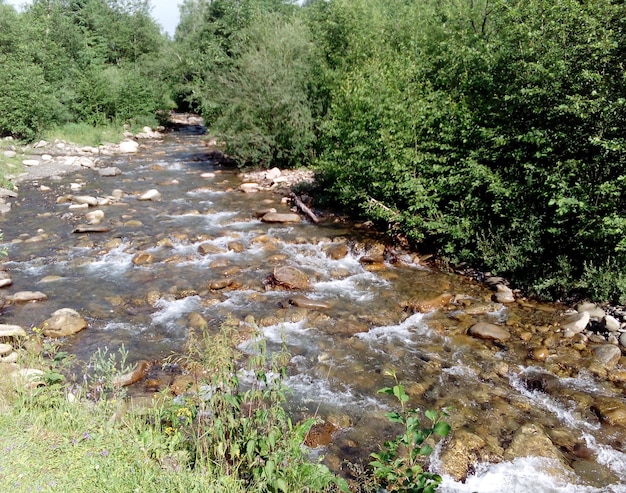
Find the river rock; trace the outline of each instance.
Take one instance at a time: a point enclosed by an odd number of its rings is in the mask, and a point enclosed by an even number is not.
[[[11,344],[1,343],[0,344],[0,356],[3,357],[9,355],[12,351],[13,353],[13,347]]]
[[[5,271],[0,271],[0,288],[10,286],[13,282],[13,281],[10,275]]]
[[[332,439],[332,435],[338,428],[332,423],[326,421],[324,422],[320,422],[313,425],[305,436],[304,445],[314,448],[331,445]]]
[[[203,255],[208,255],[225,253],[223,249],[222,248],[210,243],[204,243],[199,245],[197,250],[199,254]]]
[[[453,433],[448,444],[444,449],[440,458],[442,471],[459,481],[465,480],[471,467],[479,461],[480,451],[486,444],[485,440],[476,434],[461,429]]]
[[[188,316],[188,322],[190,328],[202,330],[208,328],[208,322],[200,313],[196,312],[191,312]]]
[[[0,214],[6,214],[10,212],[11,210],[11,204],[9,203],[0,203]]]
[[[586,303],[581,303],[576,306],[576,310],[578,313],[589,312],[590,318],[597,320],[601,320],[606,314],[603,309],[602,309],[595,304],[588,302],[584,302]]]
[[[3,152],[4,156],[10,159],[16,157],[17,155],[17,151],[7,150]]]
[[[12,190],[0,187],[0,198],[16,198],[18,197],[18,193]]]
[[[56,338],[70,336],[86,328],[88,324],[86,320],[80,316],[78,312],[70,308],[63,308],[54,312],[51,317],[46,320],[42,323],[42,333],[47,337],[51,337]]]
[[[564,459],[562,455],[541,427],[535,424],[526,424],[519,429],[515,434],[509,446],[505,451],[504,456],[504,460],[512,460],[519,457],[542,457],[556,460],[564,464]]]
[[[139,148],[139,144],[134,141],[129,140],[121,142],[120,142],[118,146],[118,149],[120,153],[134,153],[138,152]]]
[[[242,242],[236,241],[230,241],[227,246],[228,250],[232,251],[236,253],[240,253],[244,251],[245,247]]]
[[[35,159],[26,159],[22,161],[22,163],[23,165],[29,167],[38,166],[40,163],[40,161]]]
[[[279,177],[282,173],[280,169],[279,169],[275,167],[266,172],[265,175],[265,179],[272,181]]]
[[[226,258],[222,257],[214,260],[209,263],[209,268],[216,269],[228,267],[230,265],[230,261]]]
[[[301,295],[297,295],[289,298],[289,303],[297,307],[311,310],[328,309],[330,308],[330,304],[326,302],[319,300],[313,300]]]
[[[325,249],[325,253],[327,257],[333,260],[340,260],[344,258],[348,255],[349,251],[347,245],[344,243],[336,243],[338,244],[333,244],[329,246]]]
[[[509,339],[510,335],[508,331],[501,327],[497,325],[486,322],[478,322],[468,329],[468,335],[482,339],[496,340],[501,341],[505,341]]]
[[[624,347],[626,347],[626,332],[625,332],[621,334],[619,338],[619,344]]]
[[[8,301],[23,303],[41,301],[47,300],[47,295],[41,292],[37,291],[24,291],[13,294],[15,295],[7,297]]]
[[[590,313],[587,311],[583,311],[583,312],[569,316],[566,320],[563,321],[561,325],[563,329],[565,337],[571,337],[575,334],[582,332],[587,326],[590,320]]]
[[[618,346],[611,344],[604,344],[593,348],[593,355],[594,357],[590,367],[598,367],[607,370],[612,370],[617,364],[621,356],[621,351]]]
[[[146,252],[139,252],[133,257],[132,262],[133,264],[137,266],[141,266],[150,264],[154,263],[155,259],[154,255],[150,253]]]
[[[6,338],[10,337],[19,338],[25,338],[27,335],[24,329],[18,325],[0,324],[0,338]]]
[[[162,200],[162,196],[160,192],[156,189],[152,189],[145,192],[139,196],[138,200],[143,201],[160,201]]]
[[[1,356],[0,359],[0,363],[10,364],[17,363],[18,359],[18,353],[14,351],[9,354],[5,356]]]
[[[116,167],[105,167],[107,168],[102,168],[98,170],[98,175],[101,177],[114,177],[120,175],[122,172],[120,168]]]
[[[112,384],[117,387],[121,387],[128,386],[137,382],[145,378],[149,371],[150,367],[150,362],[144,360],[140,360],[135,366],[133,370],[127,373],[113,377]]]
[[[242,192],[247,193],[254,193],[259,191],[259,185],[260,184],[251,182],[249,183],[245,183],[241,184],[239,188]]]
[[[448,305],[453,298],[453,295],[449,293],[444,293],[436,297],[426,300],[420,300],[408,303],[407,307],[413,311],[421,313],[425,313],[429,312],[434,311]]]
[[[272,282],[277,285],[290,289],[299,290],[307,290],[310,286],[309,280],[307,275],[294,267],[284,266],[275,268],[272,275]]]
[[[234,281],[231,279],[223,279],[219,280],[213,281],[209,283],[208,288],[212,290],[219,290],[224,289],[232,285]]]
[[[89,206],[96,206],[98,205],[98,201],[96,197],[88,196],[74,196],[73,198],[72,196],[72,201],[76,204],[82,205],[85,204]]]
[[[593,412],[597,415],[601,422],[606,423],[610,425],[623,427],[626,428],[626,406],[620,399],[608,398],[604,398],[600,397],[600,398],[595,399],[592,408]]]
[[[619,321],[614,317],[610,315],[608,315],[604,317],[603,321],[603,325],[606,330],[610,332],[617,332],[621,327],[621,325]]]
[[[496,302],[503,303],[511,303],[515,302],[515,297],[512,290],[504,284],[498,284],[495,286],[496,292],[494,298]]]
[[[302,221],[301,217],[295,213],[271,213],[271,212],[264,215],[260,220],[267,223],[298,223]]]
[[[99,224],[105,216],[104,212],[101,210],[94,210],[96,211],[87,212],[89,213],[85,214],[85,219],[91,224]]]

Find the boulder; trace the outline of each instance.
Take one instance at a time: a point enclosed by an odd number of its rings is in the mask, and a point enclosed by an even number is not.
[[[259,191],[259,185],[258,183],[254,183],[250,182],[252,183],[245,183],[241,184],[239,188],[242,192],[247,193],[254,193]]]
[[[89,206],[96,206],[98,205],[98,201],[96,197],[88,196],[76,196],[72,197],[72,202],[73,202],[80,205],[86,204]]]
[[[325,253],[327,257],[333,260],[340,260],[344,258],[348,255],[349,251],[347,245],[344,243],[338,243],[330,245],[327,249],[326,247]]]
[[[298,214],[294,213],[271,213],[271,212],[264,215],[261,219],[262,222],[271,223],[298,223],[302,221],[302,218]]]
[[[162,200],[162,196],[160,192],[156,189],[152,189],[145,192],[139,196],[138,200],[143,201],[158,201]]]
[[[582,332],[587,326],[590,320],[590,313],[587,311],[583,311],[583,312],[572,315],[565,319],[561,325],[564,331],[564,335],[567,337],[571,337],[576,334]]]
[[[225,253],[223,249],[222,248],[217,246],[210,243],[203,243],[198,246],[198,253],[204,256],[204,255],[208,255]]]
[[[24,291],[13,294],[15,295],[7,297],[7,300],[12,302],[25,303],[29,302],[42,301],[47,299],[47,295],[41,292],[37,291]]]
[[[611,425],[626,428],[626,406],[620,399],[610,398],[595,398],[592,408],[592,411],[597,415],[601,422]]]
[[[280,169],[279,169],[275,167],[266,172],[265,175],[265,179],[272,181],[279,177],[282,173]]]
[[[470,469],[479,461],[480,453],[479,451],[486,446],[485,440],[476,434],[461,429],[455,432],[452,436],[449,443],[443,451],[440,458],[442,471],[453,478],[458,481],[463,481],[467,476]]]
[[[621,351],[618,346],[611,344],[604,344],[593,348],[593,359],[590,367],[601,368],[607,370],[612,370],[617,364],[621,356]]]
[[[139,148],[139,144],[136,142],[131,140],[127,140],[122,142],[118,145],[118,149],[120,153],[134,153],[138,152]]]
[[[515,297],[512,290],[508,287],[502,284],[498,284],[495,286],[496,292],[494,298],[496,302],[503,303],[511,303],[515,302]]]
[[[16,325],[0,324],[0,338],[11,337],[18,337],[25,338],[27,335],[25,331],[22,327]]]
[[[542,457],[556,460],[564,464],[564,459],[562,455],[541,427],[535,424],[526,424],[517,430],[509,446],[504,453],[504,460],[511,460],[521,457]]]
[[[101,177],[112,177],[120,175],[122,172],[120,168],[116,167],[105,167],[107,168],[102,168],[98,170],[98,175]]]
[[[619,321],[614,317],[610,315],[608,315],[604,317],[603,321],[603,325],[606,330],[610,332],[616,332],[620,329],[621,325]]]
[[[410,309],[415,312],[424,313],[434,311],[448,305],[453,298],[453,295],[449,293],[443,293],[443,294],[431,299],[425,300],[421,300],[410,302],[406,307]]]
[[[311,286],[307,275],[294,267],[284,266],[275,268],[273,272],[271,282],[274,284],[290,289],[299,290],[297,289],[306,290]]]
[[[63,308],[54,312],[51,317],[46,320],[42,323],[42,333],[47,337],[58,338],[72,335],[86,328],[88,324],[86,320],[79,315],[81,314],[70,308]]]
[[[497,325],[486,322],[478,322],[469,328],[468,334],[476,338],[493,340],[504,341],[508,340],[510,336],[509,332],[503,328]]]

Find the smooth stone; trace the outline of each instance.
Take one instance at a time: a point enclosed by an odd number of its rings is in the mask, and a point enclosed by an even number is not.
[[[105,167],[107,168],[102,168],[98,170],[98,175],[101,177],[114,177],[120,175],[122,172],[120,168],[116,167]]]
[[[199,244],[197,251],[202,255],[207,255],[225,253],[225,252],[222,248],[217,246],[210,243],[204,243],[200,245]]]
[[[188,316],[188,322],[190,327],[194,329],[198,329],[202,330],[208,327],[208,322],[200,313],[196,312],[191,312]]]
[[[336,244],[332,244],[324,251],[327,257],[333,260],[340,260],[344,258],[348,255],[349,251],[347,245],[344,243],[340,243]]]
[[[623,427],[626,427],[626,406],[620,399],[606,398],[598,398],[594,400],[592,408],[593,412],[597,415],[601,422],[611,425]]]
[[[231,241],[233,242],[229,242],[227,246],[228,250],[232,251],[236,253],[240,253],[244,251],[245,247],[242,242],[236,241]]]
[[[481,339],[497,340],[502,341],[508,340],[510,336],[509,332],[497,325],[486,322],[478,322],[468,329],[468,334]]]
[[[17,363],[18,359],[18,354],[17,352],[13,352],[9,354],[10,355],[0,357],[0,363]]]
[[[162,200],[162,196],[160,192],[156,189],[152,189],[142,193],[138,199],[138,200],[143,201],[158,201]]]
[[[70,336],[86,328],[88,324],[86,320],[80,316],[78,312],[70,308],[63,308],[54,312],[51,317],[46,320],[42,323],[42,333],[47,337],[51,337],[56,338]]]
[[[535,361],[544,361],[550,354],[550,353],[549,349],[543,346],[541,346],[533,349],[531,353],[532,357]]]
[[[587,326],[590,320],[590,314],[587,310],[569,317],[562,323],[562,327],[565,333],[571,333],[575,334],[583,331]]]
[[[604,318],[606,314],[604,310],[597,306],[596,304],[588,302],[577,304],[576,309],[577,313],[582,313],[586,311],[589,312],[591,318],[594,319],[600,320]]]
[[[298,214],[292,213],[266,213],[261,219],[262,222],[271,223],[299,223],[303,220]]]
[[[133,257],[132,262],[134,265],[139,266],[150,264],[154,263],[155,259],[154,255],[151,254],[147,252],[139,252]]]
[[[16,198],[18,197],[18,193],[12,190],[0,187],[0,198]]]
[[[13,282],[12,278],[11,277],[8,273],[4,271],[0,271],[0,288],[10,286]]]
[[[222,280],[213,281],[209,283],[208,288],[212,290],[219,290],[224,289],[232,285],[234,281],[231,279],[220,279]]]
[[[607,370],[612,370],[616,366],[619,361],[621,357],[621,351],[618,346],[611,344],[606,344],[595,347],[593,350],[594,359],[592,364],[598,364],[603,368]]]
[[[5,356],[9,354],[13,351],[13,347],[11,344],[1,343],[0,344],[0,356]]]
[[[41,160],[44,161],[50,161],[52,160],[52,156],[48,154],[45,154],[41,155]]]
[[[47,295],[41,292],[35,291],[23,291],[14,294],[14,295],[7,297],[7,300],[15,302],[24,303],[30,302],[47,300]]]
[[[621,324],[620,323],[616,318],[610,315],[606,315],[603,320],[603,324],[605,329],[610,332],[616,332],[621,328]]]
[[[88,225],[80,225],[75,228],[71,233],[102,233],[109,232],[110,230],[109,226],[105,226],[94,224]]]
[[[120,153],[134,153],[138,152],[139,148],[139,144],[136,142],[131,140],[127,140],[120,143],[119,142],[118,148]]]
[[[81,205],[86,204],[90,206],[96,206],[98,205],[98,201],[96,197],[90,196],[74,196],[72,199],[73,203]]]
[[[85,219],[91,223],[95,221],[100,222],[105,216],[104,212],[101,210],[96,210],[90,212],[85,215]]]
[[[143,223],[139,220],[129,220],[124,223],[125,228],[126,227],[139,227],[143,226]]]
[[[4,204],[0,204],[0,214],[6,214],[10,212],[11,210],[11,205],[10,203],[6,203]]]
[[[266,172],[264,177],[268,180],[273,180],[277,178],[282,174],[281,170],[275,167]]]
[[[239,186],[239,190],[245,193],[254,193],[259,191],[259,184],[257,183],[244,183]]]
[[[619,338],[619,344],[624,347],[626,347],[626,332],[625,332],[621,334]]]
[[[436,297],[426,300],[421,300],[414,302],[409,303],[407,307],[413,311],[421,313],[425,313],[437,310],[444,307],[448,305],[453,298],[453,295],[449,293],[444,293]]]
[[[146,377],[148,373],[151,366],[147,360],[140,360],[135,366],[135,368],[129,372],[121,375],[115,376],[112,381],[112,384],[116,387],[121,387],[128,386],[137,382],[141,380]]]
[[[271,209],[264,209],[255,211],[253,214],[255,218],[259,219],[266,215],[267,214],[271,213],[275,213],[278,211],[274,208],[269,208]]]
[[[5,157],[10,159],[15,157],[17,156],[17,152],[9,150],[5,151],[3,152],[5,153],[3,153]]]
[[[209,268],[224,268],[229,266],[230,265],[230,261],[226,258],[219,258],[209,263]]]
[[[27,160],[23,160],[22,163],[25,166],[30,166],[28,167],[37,166],[41,163],[40,162],[39,160],[31,159],[25,159]]]
[[[494,287],[496,288],[496,292],[494,296],[495,300],[500,303],[511,303],[515,302],[515,297],[512,290],[508,287],[502,284],[498,284]]]
[[[48,283],[57,282],[62,279],[63,279],[63,277],[58,275],[50,275],[44,277],[37,282],[42,283]]]
[[[275,283],[289,289],[308,289],[310,285],[308,277],[305,273],[293,267],[285,266],[275,268],[273,272],[273,279]]]
[[[301,295],[297,295],[289,298],[289,303],[295,306],[300,308],[313,309],[328,309],[332,306],[326,302],[318,300],[313,300]]]
[[[0,324],[0,337],[4,338],[5,337],[26,337],[27,335],[25,330],[21,327],[17,325],[4,324]]]

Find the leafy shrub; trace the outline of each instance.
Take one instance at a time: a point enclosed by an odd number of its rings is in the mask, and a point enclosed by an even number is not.
[[[398,383],[396,378],[396,384],[392,387],[381,388],[378,392],[393,396],[400,402],[401,412],[394,411],[387,413],[388,420],[392,423],[397,423],[404,426],[404,433],[393,440],[385,442],[384,449],[377,453],[372,453],[371,457],[375,460],[370,463],[375,475],[381,482],[386,491],[393,491],[409,493],[432,493],[436,490],[442,479],[439,475],[423,470],[423,459],[432,453],[432,446],[426,442],[433,435],[444,437],[448,435],[450,430],[449,424],[440,420],[448,413],[444,412],[426,411],[423,415],[433,423],[430,427],[422,427],[420,423],[420,410],[404,408],[409,399],[403,386]]]

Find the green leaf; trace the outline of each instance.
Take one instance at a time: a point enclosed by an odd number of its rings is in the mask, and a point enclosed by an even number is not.
[[[425,413],[425,416],[430,420],[434,422],[435,421],[438,419],[438,413],[435,411],[431,410],[427,410]]]
[[[440,422],[436,423],[433,429],[433,433],[434,433],[442,437],[444,437],[448,435],[451,429],[450,425],[448,423],[444,422]]]

